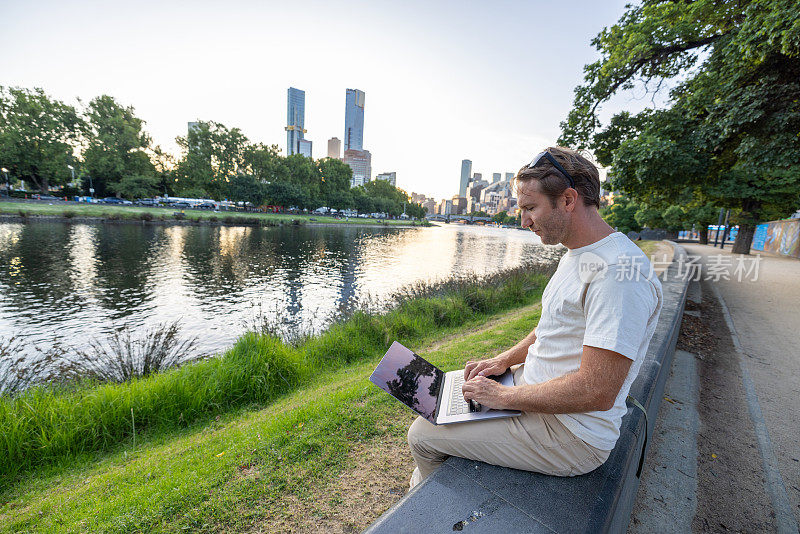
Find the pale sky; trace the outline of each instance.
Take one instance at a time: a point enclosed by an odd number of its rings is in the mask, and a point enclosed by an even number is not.
[[[474,171],[490,177],[493,172],[515,172],[546,145],[554,144],[573,99],[573,88],[582,81],[584,65],[598,58],[589,41],[604,27],[618,21],[628,0],[540,2],[529,1],[349,2],[230,1],[229,2],[0,1],[0,86],[42,87],[49,95],[72,104],[106,93],[134,108],[156,143],[177,154],[176,136],[185,134],[188,120],[213,120],[230,127],[239,127],[252,141],[278,145],[286,153],[286,92],[290,85],[306,91],[306,138],[313,141],[314,158],[326,156],[329,137],[343,138],[345,89],[356,88],[366,92],[364,147],[372,153],[372,174],[396,170],[398,187],[440,199],[457,193],[461,159],[472,159]],[[606,108],[642,107],[631,94]]]

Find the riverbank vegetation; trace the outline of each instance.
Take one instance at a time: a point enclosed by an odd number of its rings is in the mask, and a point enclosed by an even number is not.
[[[301,387],[269,404],[253,403],[173,430],[137,432],[136,443],[130,437],[105,453],[78,459],[67,465],[37,470],[0,493],[0,532],[360,532],[406,493],[412,464],[405,442],[406,431],[415,414],[367,381],[382,351],[335,371],[318,373]],[[440,328],[405,343],[445,371],[462,367],[466,359],[478,359],[497,354],[525,336],[537,322],[540,311],[538,300],[541,287],[527,294],[531,304],[490,315],[478,315],[458,327]]]
[[[387,225],[398,226],[431,226],[426,220],[381,219],[352,217],[348,218],[339,218],[317,215],[250,212],[218,212],[199,210],[180,210],[164,208],[154,208],[135,206],[120,206],[97,204],[81,204],[6,202],[0,201],[0,214],[25,218],[30,217],[51,217],[67,219],[84,218],[99,219],[111,221],[184,221],[226,225],[241,225],[268,226],[314,224]]]
[[[407,193],[384,180],[376,180],[351,188],[352,169],[341,160],[334,158],[312,159],[299,154],[283,156],[277,146],[251,142],[240,130],[212,121],[193,122],[186,135],[176,138],[182,154],[176,157],[155,146],[132,106],[124,106],[108,95],[102,95],[78,108],[52,98],[41,89],[7,88],[0,86],[0,160],[8,171],[3,178],[42,193],[63,196],[88,195],[93,188],[95,197],[116,196],[131,199],[166,195],[177,197],[247,202],[254,207],[269,206],[313,211],[321,207],[356,210],[360,213],[382,213],[395,217],[404,214],[421,219],[426,213],[419,203],[411,203]]]
[[[361,310],[335,323],[320,335],[297,338],[288,343],[266,330],[246,334],[229,350],[220,356],[146,377],[118,383],[79,383],[58,387],[34,387],[15,397],[0,398],[0,493],[38,471],[61,468],[97,458],[143,435],[157,436],[205,425],[219,417],[248,406],[266,406],[277,398],[348,366],[379,358],[393,340],[414,344],[425,338],[478,321],[493,313],[531,302],[538,298],[546,282],[549,268],[527,266],[482,278],[459,278],[433,285],[413,287],[394,295],[394,306],[387,312],[377,313]]]

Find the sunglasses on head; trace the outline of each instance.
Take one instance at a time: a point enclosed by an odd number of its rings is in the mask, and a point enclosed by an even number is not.
[[[556,160],[547,150],[537,155],[527,166],[527,168],[533,169],[548,162],[560,172],[568,181],[571,188],[575,189],[575,182],[571,176]]]

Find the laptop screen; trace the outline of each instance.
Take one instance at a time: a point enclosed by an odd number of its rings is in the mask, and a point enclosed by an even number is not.
[[[433,423],[435,419],[438,396],[443,382],[444,373],[434,366],[399,343],[394,342],[369,379],[379,387],[387,392]]]

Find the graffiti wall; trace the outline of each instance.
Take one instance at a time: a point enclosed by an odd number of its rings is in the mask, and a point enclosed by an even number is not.
[[[800,219],[790,219],[792,220],[774,221],[758,225],[756,228],[751,249],[796,257],[800,259]]]

